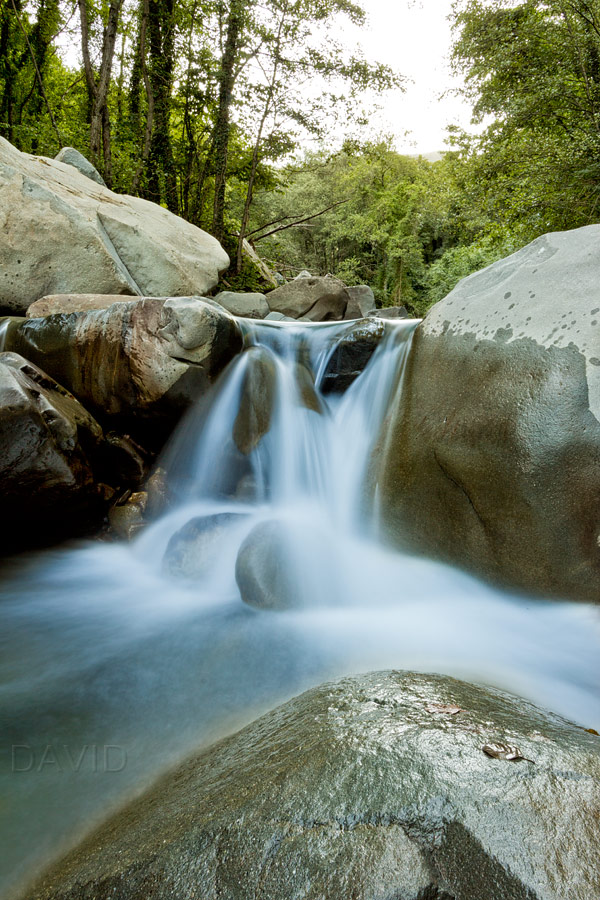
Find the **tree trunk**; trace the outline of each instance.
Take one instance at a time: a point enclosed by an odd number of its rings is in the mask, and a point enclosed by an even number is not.
[[[110,136],[108,140],[108,160],[104,154],[106,149],[104,134],[110,135],[110,125],[108,107],[108,94],[110,85],[113,59],[118,27],[119,18],[123,0],[110,0],[107,21],[104,28],[101,61],[98,73],[94,71],[90,56],[89,17],[88,0],[78,0],[81,27],[82,51],[90,109],[90,129],[89,140],[91,160],[110,180]],[[104,165],[101,159],[104,155]]]
[[[149,161],[150,165],[148,185],[153,199],[158,203],[164,198],[169,209],[174,213],[178,213],[177,181],[170,134],[170,124],[172,100],[172,85],[174,62],[174,0],[150,0],[148,24],[150,55],[150,64],[149,69],[154,111],[154,126],[152,130]]]
[[[243,30],[243,0],[230,0],[230,4],[225,45],[219,75],[219,94],[218,109],[214,132],[214,154],[215,176],[212,233],[219,241],[223,240],[225,230],[224,226],[225,192],[230,131],[230,115],[235,79],[235,66]]]

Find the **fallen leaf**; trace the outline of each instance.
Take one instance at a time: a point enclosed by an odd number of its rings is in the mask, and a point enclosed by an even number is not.
[[[519,749],[513,746],[498,742],[484,745],[482,748],[483,752],[488,756],[495,759],[511,761],[526,761],[533,762],[522,755]]]
[[[586,732],[596,736],[600,736],[600,733],[594,729],[592,728],[588,729],[586,729]]]
[[[449,715],[455,715],[463,710],[462,708],[452,705],[435,704],[431,704],[425,707],[426,711],[432,713],[437,713]]]

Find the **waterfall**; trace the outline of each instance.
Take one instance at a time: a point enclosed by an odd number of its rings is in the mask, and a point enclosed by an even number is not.
[[[369,462],[393,395],[400,389],[415,322],[386,322],[384,335],[363,371],[343,393],[326,392],[333,356],[356,323],[274,323],[243,321],[246,349],[179,427],[160,464],[167,470],[172,504],[130,545],[92,543],[42,554],[10,570],[0,591],[0,797],[0,837],[6,869],[0,876],[0,892],[7,892],[178,760],[300,691],[334,676],[394,667],[449,674],[511,690],[592,728],[599,726],[597,649],[600,631],[596,610],[584,604],[549,602],[511,596],[438,562],[391,551],[381,544],[364,488]],[[281,575],[283,610],[252,609],[241,600],[239,552],[254,534],[270,534],[274,543],[258,541],[258,549]],[[172,561],[173,547],[192,521],[198,538],[180,572]]]

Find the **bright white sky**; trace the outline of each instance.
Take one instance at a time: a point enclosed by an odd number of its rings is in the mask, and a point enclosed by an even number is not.
[[[447,124],[456,123],[468,129],[472,111],[465,101],[447,92],[461,85],[461,81],[451,75],[449,63],[451,40],[450,22],[447,18],[451,10],[451,0],[362,0],[362,4],[369,17],[369,28],[361,29],[345,26],[340,39],[348,46],[359,44],[368,59],[386,63],[410,80],[405,83],[405,92],[395,91],[384,95],[384,110],[373,122],[373,131],[395,134],[397,138],[397,150],[408,153],[426,153],[444,149],[445,129]],[[412,133],[405,137],[406,130]]]

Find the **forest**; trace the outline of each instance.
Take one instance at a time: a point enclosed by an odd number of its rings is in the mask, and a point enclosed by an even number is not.
[[[391,137],[370,132],[369,103],[386,104],[386,91],[402,86],[402,60],[397,71],[348,50],[331,38],[334,21],[365,22],[365,8],[352,0],[4,0],[0,8],[0,134],[23,151],[52,157],[64,146],[73,146],[90,159],[111,188],[155,201],[219,238],[233,261],[224,281],[230,286],[261,286],[241,250],[247,238],[273,270],[292,277],[301,270],[336,275],[349,284],[369,283],[382,307],[401,304],[420,316],[466,275],[515,250],[545,232],[573,228],[600,220],[600,0],[456,0],[453,7],[453,65],[463,74],[478,133],[470,134],[451,127],[439,162],[398,154]],[[347,130],[337,147],[330,137]]]

